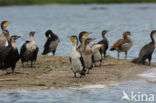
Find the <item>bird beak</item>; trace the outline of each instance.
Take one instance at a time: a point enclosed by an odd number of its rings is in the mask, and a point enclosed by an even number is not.
[[[84,36],[85,38],[89,36],[88,35],[92,34],[92,32],[88,32],[84,34]]]
[[[21,38],[21,36],[15,36],[15,40],[19,38]]]
[[[75,38],[74,37],[70,37],[70,39],[73,43],[75,40]]]
[[[92,32],[88,32],[88,34],[94,34]]]
[[[96,38],[94,38],[91,40],[96,40]]]
[[[11,23],[7,21],[4,25],[4,27],[6,27]]]

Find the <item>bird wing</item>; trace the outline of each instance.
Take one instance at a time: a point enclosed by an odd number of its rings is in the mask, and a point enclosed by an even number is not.
[[[70,62],[71,63],[72,63],[71,58],[69,58]]]
[[[122,39],[118,40],[112,47],[113,48],[119,48],[123,45],[127,43],[129,43],[129,41]]]
[[[0,61],[5,61],[3,60],[7,59],[8,56],[11,50],[11,48],[3,46],[4,47],[0,47]]]
[[[85,66],[84,61],[82,55],[80,58],[81,63],[84,69]]]
[[[46,51],[49,50],[49,46],[52,40],[51,38],[48,38],[44,46],[44,48]]]
[[[31,41],[26,41],[22,46],[20,50],[20,56],[24,56],[23,55],[26,50],[26,44],[30,42]]]
[[[153,53],[153,52],[155,48],[154,44],[153,46],[152,43],[148,43],[150,44],[145,45],[141,50],[139,54],[139,56],[140,60],[143,56],[148,55],[152,53]]]
[[[33,54],[34,56],[33,60],[36,61],[38,52],[39,50],[39,48],[37,47]]]

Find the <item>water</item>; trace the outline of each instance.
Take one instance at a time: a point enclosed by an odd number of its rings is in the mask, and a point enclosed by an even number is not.
[[[138,92],[142,93],[146,93],[147,95],[151,94],[156,95],[155,86],[155,84],[150,84],[145,81],[137,81],[133,82],[130,82],[122,83],[121,86],[112,87],[108,87],[96,89],[91,89],[87,88],[83,89],[74,89],[70,88],[66,89],[48,90],[31,91],[19,90],[1,92],[0,95],[0,103],[146,103],[144,102],[135,102],[124,100],[122,102],[121,97],[123,96],[122,92],[124,91],[130,96],[131,96],[131,92],[138,93]],[[150,103],[156,103],[154,102],[147,102]]]
[[[101,39],[101,31],[105,29],[110,31],[107,36],[108,37],[110,46],[118,39],[122,37],[122,32],[127,30],[131,31],[133,35],[132,38],[134,42],[133,46],[129,52],[129,59],[133,58],[137,56],[139,51],[143,45],[151,41],[149,35],[152,30],[156,28],[156,4],[119,4],[99,5],[93,4],[95,5],[57,5],[35,6],[20,6],[4,7],[0,7],[0,21],[7,20],[12,23],[7,27],[11,35],[20,35],[23,37],[17,41],[17,46],[19,49],[25,41],[29,39],[28,35],[30,31],[36,31],[35,39],[40,49],[40,54],[43,50],[43,46],[46,39],[44,35],[46,30],[51,29],[59,36],[61,41],[55,55],[65,56],[69,56],[71,49],[71,43],[67,37],[74,35],[78,35],[82,30],[93,32],[93,34],[89,36],[98,38],[93,42],[95,43]],[[137,92],[154,94],[156,95],[156,87],[155,83],[148,82],[152,77],[152,82],[155,82],[155,78],[156,70],[145,73],[141,75],[149,78],[144,80],[126,82],[120,84],[120,86],[111,87],[99,86],[102,88],[95,89],[91,89],[89,85],[89,87],[73,89],[71,88],[51,90],[27,91],[23,90],[5,91],[0,91],[0,103],[74,103],[133,103],[137,103],[135,102],[121,101],[122,94],[123,90],[129,94],[133,91],[137,93]],[[108,51],[108,54],[117,57],[116,52],[112,52]],[[154,52],[152,61],[156,61],[156,56]],[[153,76],[147,77],[152,74]],[[96,88],[96,86],[92,86]]]
[[[40,54],[43,50],[43,47],[46,40],[45,34],[46,30],[51,29],[59,36],[61,41],[55,55],[68,56],[71,51],[71,43],[67,37],[74,35],[78,35],[82,31],[88,31],[94,33],[89,37],[94,37],[98,38],[93,42],[95,43],[101,39],[101,32],[105,29],[110,31],[107,36],[109,40],[110,47],[116,40],[122,38],[122,32],[127,30],[131,31],[133,35],[132,38],[134,42],[133,46],[129,52],[129,59],[133,58],[137,56],[142,46],[151,41],[149,35],[152,30],[156,28],[156,16],[155,12],[156,8],[156,4],[117,4],[99,5],[93,4],[95,5],[57,5],[35,6],[20,6],[4,7],[0,7],[0,21],[7,20],[11,22],[8,28],[11,35],[15,34],[23,37],[16,42],[19,49],[25,41],[29,39],[28,35],[30,31],[36,31],[35,38],[40,49]],[[117,57],[117,53],[115,52],[108,51],[109,55]],[[153,61],[156,61],[156,55],[153,55]]]

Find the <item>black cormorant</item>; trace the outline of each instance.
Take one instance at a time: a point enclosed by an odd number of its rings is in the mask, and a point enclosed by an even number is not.
[[[52,52],[54,56],[56,51],[56,50],[58,46],[60,39],[59,41],[59,37],[50,30],[46,31],[45,35],[47,38],[47,40],[44,46],[44,50],[42,54],[45,55],[48,53]]]
[[[16,66],[17,61],[20,59],[19,53],[17,49],[15,44],[15,40],[19,38],[21,36],[12,36],[9,42],[9,45],[7,46],[0,47],[0,69],[2,70],[6,70],[6,74],[7,72],[8,74],[7,69],[11,67],[12,71],[13,74],[14,72],[14,70]]]
[[[100,53],[104,55],[105,58],[106,56],[106,52],[108,48],[109,43],[107,38],[105,37],[107,36],[105,36],[108,31],[107,30],[103,30],[102,33],[103,40],[99,41],[98,44],[103,44],[103,45],[100,49]]]
[[[31,62],[31,68],[34,61],[34,64],[37,58],[38,51],[38,47],[34,39],[34,36],[35,32],[30,32],[30,37],[31,41],[26,41],[22,46],[20,50],[20,53],[21,61],[23,65],[24,68],[24,62],[32,61]]]
[[[134,63],[143,63],[144,64],[146,60],[147,58],[149,62],[149,65],[151,65],[151,63],[152,55],[155,49],[155,47],[156,43],[155,45],[156,42],[154,38],[155,33],[156,35],[156,30],[153,30],[150,35],[152,41],[144,46],[143,46],[141,50],[140,49],[139,57],[133,60]]]

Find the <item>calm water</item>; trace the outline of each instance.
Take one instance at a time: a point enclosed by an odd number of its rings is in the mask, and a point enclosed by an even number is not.
[[[7,20],[11,22],[8,28],[11,35],[20,35],[23,37],[17,41],[18,49],[26,41],[24,40],[30,39],[28,35],[30,31],[36,31],[35,38],[40,49],[40,54],[43,50],[43,46],[46,39],[44,34],[47,29],[51,29],[60,37],[61,41],[55,55],[67,56],[70,54],[71,48],[71,43],[67,37],[74,35],[78,35],[80,31],[88,31],[94,33],[89,37],[95,37],[97,38],[95,42],[99,41],[101,38],[101,31],[105,29],[110,31],[107,36],[109,40],[111,45],[118,39],[122,37],[122,32],[126,30],[131,31],[133,35],[132,38],[134,42],[133,46],[129,52],[129,59],[133,58],[137,56],[139,51],[142,46],[150,41],[149,35],[152,29],[156,29],[156,4],[111,4],[107,5],[59,5],[37,6],[26,6],[0,7],[0,21]],[[31,91],[27,91],[23,90],[11,91],[0,92],[0,103],[74,103],[134,103],[134,102],[121,101],[122,93],[123,90],[129,94],[132,91],[136,92],[147,93],[156,94],[156,85],[148,83],[145,79],[142,81],[130,82],[122,83],[121,86],[101,88],[101,89],[68,89],[49,90]],[[108,54],[116,57],[116,52],[110,52],[109,50]],[[152,78],[156,78],[156,70],[154,73],[152,70],[153,75]],[[155,52],[153,56],[153,61],[156,61],[156,57]],[[150,76],[151,74],[146,73]]]
[[[0,103],[155,103],[154,101],[152,102],[136,102],[124,100],[122,102],[121,98],[123,95],[123,93],[121,92],[125,91],[130,97],[132,91],[136,94],[141,93],[145,93],[148,95],[152,94],[156,96],[155,85],[156,84],[148,84],[147,82],[143,81],[137,81],[135,82],[130,82],[122,83],[121,86],[112,87],[108,87],[97,89],[86,89],[88,88],[82,89],[66,89],[48,90],[30,91],[21,90],[11,91],[0,92]]]
[[[0,7],[0,21],[7,20],[11,22],[8,28],[11,35],[15,34],[23,37],[17,41],[17,46],[20,48],[24,41],[29,39],[28,35],[30,31],[36,31],[35,38],[40,49],[40,54],[43,50],[43,47],[46,40],[44,34],[47,29],[51,29],[60,37],[61,41],[57,50],[56,55],[67,56],[70,54],[71,48],[71,43],[67,37],[74,35],[78,35],[82,31],[88,31],[94,33],[89,37],[97,37],[96,41],[94,43],[101,39],[101,31],[105,29],[110,31],[107,36],[110,42],[110,46],[118,39],[122,37],[122,32],[127,30],[131,31],[133,35],[132,38],[134,42],[133,48],[129,52],[129,59],[137,56],[139,51],[144,44],[145,44],[151,41],[149,35],[152,29],[156,29],[156,4],[111,4],[107,5],[59,5],[37,6],[26,6]],[[109,50],[108,54],[112,56],[117,56],[117,52],[110,52]],[[154,61],[156,61],[156,55],[154,55]]]

